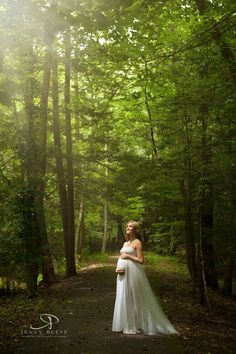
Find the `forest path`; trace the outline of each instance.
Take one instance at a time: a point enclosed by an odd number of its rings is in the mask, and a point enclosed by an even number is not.
[[[137,354],[141,353],[156,354],[185,354],[181,336],[172,335],[159,335],[155,336],[141,335],[125,335],[122,333],[111,332],[111,328],[114,305],[116,281],[115,264],[118,257],[110,256],[107,262],[93,264],[86,268],[79,270],[78,276],[71,279],[65,279],[59,284],[54,285],[53,291],[57,290],[59,295],[64,297],[64,304],[61,309],[56,312],[51,313],[59,318],[59,323],[52,328],[58,330],[67,331],[67,336],[63,337],[56,337],[52,336],[48,337],[22,337],[18,345],[17,353],[25,354],[28,353],[44,353],[51,354],[55,353],[64,354],[108,354],[133,353]],[[63,287],[63,282],[72,282],[69,290]],[[148,270],[148,277],[152,276],[152,270]],[[42,321],[38,326],[43,325]]]

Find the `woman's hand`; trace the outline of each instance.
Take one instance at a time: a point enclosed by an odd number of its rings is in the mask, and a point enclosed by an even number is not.
[[[131,258],[130,257],[130,255],[125,253],[122,253],[120,257],[120,258],[125,259]]]

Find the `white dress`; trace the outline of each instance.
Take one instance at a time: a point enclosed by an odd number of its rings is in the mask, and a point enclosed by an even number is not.
[[[151,287],[145,272],[141,264],[128,259],[122,260],[126,262],[121,262],[119,258],[117,265],[117,267],[124,266],[125,272],[117,275],[116,291],[116,295],[112,326],[112,331],[124,332],[126,334],[135,334],[141,332],[145,334],[154,335],[159,333],[172,334],[178,334],[178,333],[168,319],[162,309]],[[125,246],[119,251],[122,253],[126,253],[137,256],[136,251],[132,246]]]

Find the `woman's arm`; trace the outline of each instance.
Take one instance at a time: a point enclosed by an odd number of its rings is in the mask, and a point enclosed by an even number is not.
[[[139,240],[139,242],[137,242],[136,246],[137,256],[135,256],[125,253],[120,255],[122,256],[119,256],[123,259],[129,259],[138,263],[143,264],[144,262],[144,258],[142,246],[142,244]]]

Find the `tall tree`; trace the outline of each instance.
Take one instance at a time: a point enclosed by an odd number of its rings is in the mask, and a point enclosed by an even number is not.
[[[66,154],[67,168],[66,172],[67,180],[67,218],[68,222],[67,225],[68,233],[67,248],[68,252],[67,263],[67,267],[66,271],[68,276],[74,275],[76,274],[75,261],[75,231],[74,208],[74,184],[73,161],[72,142],[71,119],[70,87],[71,77],[71,34],[69,26],[66,30],[64,37],[65,51],[65,86],[64,93],[65,115],[66,139]]]
[[[59,108],[58,85],[58,61],[56,49],[53,54],[52,61],[52,88],[53,110],[53,127],[54,145],[54,149],[56,164],[57,181],[58,185],[60,204],[60,209],[63,228],[64,244],[66,260],[68,257],[68,205],[66,185],[65,175],[63,163],[63,157],[61,143],[61,136],[60,121]]]
[[[49,284],[56,281],[50,250],[47,233],[47,228],[46,224],[44,203],[45,201],[45,178],[46,166],[47,144],[48,99],[51,73],[51,56],[53,37],[52,29],[48,19],[46,19],[45,26],[45,44],[46,46],[44,59],[43,78],[40,101],[39,126],[39,132],[37,149],[36,160],[37,182],[36,193],[37,191],[36,200],[37,219],[40,233],[42,254],[43,255],[42,266],[43,279],[45,283]]]
[[[34,55],[32,45],[31,48],[25,53],[28,65],[25,82],[25,91],[24,98],[25,102],[26,120],[25,154],[26,164],[26,190],[22,196],[21,200],[22,204],[22,214],[23,218],[22,222],[25,226],[24,229],[23,242],[26,248],[26,258],[30,260],[26,265],[26,282],[28,294],[29,297],[34,296],[37,290],[37,281],[39,272],[39,268],[41,252],[41,242],[38,223],[36,223],[36,191],[35,187],[36,179],[35,152],[35,124],[34,101],[34,91],[35,87],[33,59],[34,59]]]

